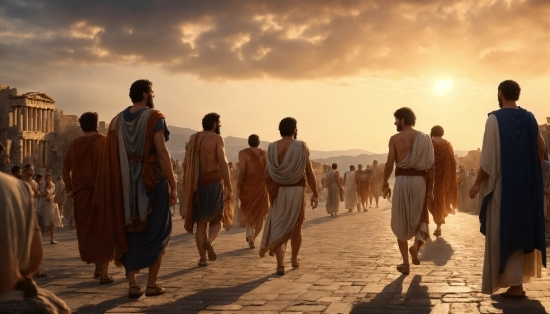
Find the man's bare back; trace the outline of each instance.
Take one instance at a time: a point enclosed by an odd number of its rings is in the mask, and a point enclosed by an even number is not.
[[[283,162],[286,155],[290,147],[295,141],[296,140],[284,138],[278,141],[277,142],[277,149],[278,163],[280,164]],[[309,159],[309,150],[307,150],[308,161]]]
[[[201,173],[214,171],[220,169],[220,159],[225,160],[225,154],[223,138],[219,135],[213,132],[205,131],[199,133],[199,139],[200,144],[199,149],[199,171]],[[220,158],[220,153],[224,156]]]
[[[411,128],[410,129],[404,130],[394,135],[390,139],[390,143],[393,143],[393,147],[395,152],[395,163],[398,163],[404,160],[410,152],[418,135],[418,131]]]
[[[265,155],[260,157],[260,152],[261,152],[260,148],[256,147],[250,147],[250,148],[255,154],[255,155],[259,157],[259,161],[261,165],[261,166],[265,168],[266,164],[266,157]],[[245,154],[243,155],[245,163],[249,163],[252,162],[251,158],[249,155]]]

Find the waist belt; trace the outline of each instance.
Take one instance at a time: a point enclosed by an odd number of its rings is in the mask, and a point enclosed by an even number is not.
[[[426,178],[427,176],[427,172],[426,170],[408,169],[396,168],[395,176],[420,176]]]

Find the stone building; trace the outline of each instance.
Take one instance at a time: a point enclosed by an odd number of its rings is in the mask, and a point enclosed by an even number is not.
[[[0,143],[5,146],[11,162],[6,169],[10,169],[15,165],[33,164],[39,173],[50,172],[55,175],[61,175],[63,157],[70,142],[82,133],[79,124],[77,115],[68,115],[54,105],[56,100],[42,92],[30,92],[22,94],[15,88],[0,84]],[[100,122],[100,132],[106,133],[105,122]]]
[[[550,151],[550,117],[546,117],[546,123],[541,125],[539,125],[539,129],[545,141],[546,145],[547,151]]]

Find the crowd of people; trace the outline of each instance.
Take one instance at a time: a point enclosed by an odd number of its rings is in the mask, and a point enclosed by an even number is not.
[[[307,145],[297,138],[297,120],[288,116],[279,122],[280,140],[270,143],[267,151],[260,148],[260,137],[254,133],[248,137],[249,147],[240,151],[238,165],[228,163],[221,131],[221,116],[215,113],[206,114],[202,121],[203,130],[192,135],[187,143],[184,162],[172,162],[166,146],[170,134],[163,114],[154,109],[152,82],[140,79],[131,85],[129,94],[132,104],[113,118],[105,135],[98,133],[98,114],[90,112],[82,113],[79,122],[84,134],[71,142],[64,158],[63,176],[54,183],[51,174],[35,175],[33,166],[13,167],[13,178],[0,174],[0,186],[3,241],[1,245],[0,312],[11,307],[56,307],[60,312],[69,311],[63,301],[35,286],[30,276],[38,271],[42,255],[40,227],[50,235],[50,244],[56,244],[55,229],[61,227],[63,214],[76,229],[81,261],[95,265],[94,275],[99,278],[99,284],[109,284],[115,281],[109,274],[110,260],[125,267],[129,298],[141,297],[144,293],[136,279],[136,273],[145,268],[149,270],[145,296],[163,295],[166,290],[156,282],[172,232],[172,208],[179,201],[186,232],[195,234],[199,266],[205,267],[218,258],[213,244],[223,227],[230,228],[237,216],[238,224],[246,229],[245,240],[252,250],[261,232],[259,256],[276,256],[276,275],[285,275],[285,248],[290,239],[292,267],[300,267],[299,252],[302,240],[302,226],[308,201],[306,186],[310,189],[309,205],[315,209],[319,202],[319,192]],[[412,109],[403,106],[394,113],[397,133],[390,138],[387,162],[382,165],[352,166],[342,177],[334,163],[323,180],[328,192],[326,211],[336,217],[340,201],[350,211],[378,207],[379,196],[392,200],[391,223],[403,261],[396,270],[404,274],[410,274],[409,254],[414,265],[420,265],[418,253],[429,236],[429,213],[437,226],[434,235],[441,236],[446,217],[458,208],[471,208],[471,200],[479,196],[481,231],[486,237],[482,292],[490,294],[502,287],[510,287],[502,296],[516,298],[526,296],[522,285],[526,277],[540,276],[540,266],[546,263],[545,226],[550,182],[548,156],[534,116],[516,105],[520,89],[515,81],[503,81],[498,88],[499,109],[490,114],[486,125],[479,171],[476,176],[462,168],[458,171],[452,146],[445,138],[442,126],[434,126],[429,135],[414,129],[416,117]],[[388,181],[395,168],[395,182],[392,190]],[[469,187],[469,199],[459,192]],[[29,285],[35,288],[33,294],[27,291]]]

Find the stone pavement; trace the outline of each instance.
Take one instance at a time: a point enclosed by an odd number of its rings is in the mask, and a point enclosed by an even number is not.
[[[525,285],[528,298],[518,301],[504,299],[498,295],[488,296],[480,293],[484,238],[479,232],[478,216],[462,213],[449,217],[443,228],[443,236],[431,239],[420,251],[421,266],[412,266],[410,276],[401,275],[395,268],[400,261],[397,244],[390,227],[390,203],[382,199],[380,208],[360,213],[349,214],[341,208],[339,217],[332,218],[327,215],[323,204],[316,210],[307,209],[303,233],[303,242],[300,254],[301,266],[293,270],[289,263],[290,248],[287,249],[287,274],[281,277],[275,275],[276,262],[274,257],[258,258],[259,238],[256,249],[250,250],[245,240],[244,229],[235,228],[228,232],[223,230],[214,244],[219,259],[203,269],[197,266],[198,256],[193,236],[184,232],[182,219],[174,215],[172,238],[159,274],[159,283],[168,289],[166,295],[155,297],[142,297],[137,300],[128,299],[126,281],[123,268],[110,267],[116,283],[101,287],[93,277],[93,266],[81,262],[78,253],[75,231],[65,228],[57,231],[58,245],[51,245],[44,240],[45,256],[43,267],[50,277],[36,279],[39,285],[50,290],[66,301],[74,311],[100,313],[166,312],[175,313],[437,313],[546,313],[545,307],[550,308],[550,276],[547,270],[543,268],[543,277]],[[147,270],[143,270],[137,278],[143,289],[146,284]]]

